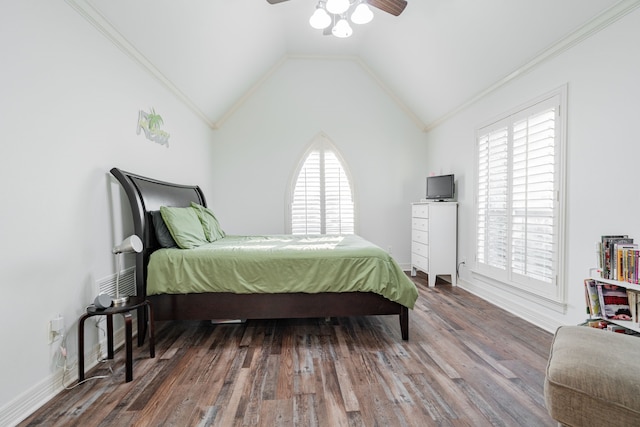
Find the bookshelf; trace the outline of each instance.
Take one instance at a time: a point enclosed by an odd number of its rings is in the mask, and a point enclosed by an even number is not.
[[[640,333],[640,328],[637,323],[632,321],[618,320],[607,320],[608,322],[613,323],[635,332]]]
[[[596,275],[590,274],[590,279],[598,283],[608,284],[617,286],[622,287],[626,289],[635,291],[640,292],[640,285],[627,282],[614,280],[610,279],[606,279]],[[607,319],[603,319],[609,322],[618,325],[635,332],[640,334],[640,323],[629,320]]]
[[[598,247],[598,267],[590,269],[588,277],[585,281],[585,296],[590,318],[601,318],[609,323],[622,327],[637,334],[640,333],[640,325],[638,321],[638,298],[640,291],[640,248],[633,238],[625,234],[618,235],[602,235]],[[629,317],[633,320],[625,320],[612,317]]]

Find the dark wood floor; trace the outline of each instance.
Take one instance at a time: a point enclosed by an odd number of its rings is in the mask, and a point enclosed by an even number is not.
[[[544,408],[543,393],[544,370],[552,338],[550,334],[456,287],[444,284],[428,289],[423,278],[417,280],[420,296],[410,319],[410,341],[401,341],[397,317],[249,321],[240,325],[213,325],[209,322],[158,322],[156,359],[148,359],[148,345],[134,349],[134,382],[124,383],[123,351],[119,351],[111,365],[114,371],[110,378],[94,380],[62,393],[24,421],[22,426],[207,426],[289,426],[555,426]],[[107,368],[102,364],[87,374],[92,375],[109,374]]]

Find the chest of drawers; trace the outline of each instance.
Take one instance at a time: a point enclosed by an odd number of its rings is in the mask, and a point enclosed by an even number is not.
[[[453,202],[412,203],[412,222],[411,262],[412,266],[411,273],[414,277],[419,269],[428,274],[429,286],[435,286],[436,275],[449,275],[452,284],[456,285],[457,237],[457,203]]]

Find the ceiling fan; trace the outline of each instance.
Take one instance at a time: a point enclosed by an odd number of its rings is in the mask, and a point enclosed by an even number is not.
[[[350,37],[353,31],[347,20],[347,16],[354,23],[359,25],[369,23],[373,18],[373,14],[367,6],[372,6],[390,14],[397,16],[401,14],[407,5],[407,0],[318,0],[315,12],[309,21],[310,25],[316,29],[322,29],[324,35],[328,35],[332,34],[337,37],[342,38]],[[281,3],[289,0],[266,0],[271,4]]]
[[[365,0],[366,3],[383,11],[395,16],[399,16],[404,10],[407,4],[407,0]],[[287,1],[289,0],[266,0],[271,4],[275,4]]]

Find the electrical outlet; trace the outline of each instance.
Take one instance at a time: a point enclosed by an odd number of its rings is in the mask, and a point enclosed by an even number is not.
[[[392,246],[388,246],[388,253],[391,254],[392,254]]]
[[[58,335],[56,331],[51,330],[51,327],[49,327],[48,342],[49,344],[53,344],[55,342]]]
[[[59,315],[58,316],[51,320],[50,325],[51,323],[51,330],[57,332],[55,333],[60,333],[64,328],[64,320],[63,316]]]
[[[57,337],[63,334],[64,328],[64,320],[63,316],[59,315],[51,320],[50,319],[49,326],[49,343],[53,343]]]

